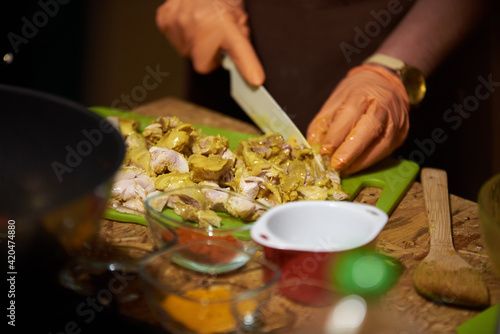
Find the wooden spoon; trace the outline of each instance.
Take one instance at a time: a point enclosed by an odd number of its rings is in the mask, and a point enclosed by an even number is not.
[[[481,309],[489,306],[489,294],[488,289],[480,273],[472,267],[458,255],[453,244],[449,199],[446,172],[438,169],[424,168],[421,172],[421,181],[423,186],[425,206],[429,224],[430,242],[430,251],[423,261],[416,266],[413,276],[413,283],[417,292],[427,298],[440,303],[468,308]]]

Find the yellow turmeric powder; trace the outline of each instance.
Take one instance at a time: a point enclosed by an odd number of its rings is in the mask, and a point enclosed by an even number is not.
[[[163,302],[163,307],[171,317],[182,324],[187,328],[196,332],[205,334],[214,333],[223,333],[233,331],[236,326],[236,321],[232,315],[230,302],[231,296],[231,292],[227,289],[223,287],[214,287],[206,289],[197,289],[189,291],[181,297],[174,295],[168,295]]]

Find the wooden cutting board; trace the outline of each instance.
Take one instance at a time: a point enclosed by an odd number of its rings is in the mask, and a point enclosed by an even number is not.
[[[405,269],[396,286],[381,299],[380,308],[390,313],[393,319],[398,319],[405,327],[405,333],[456,333],[457,327],[481,312],[436,304],[425,299],[415,292],[411,279],[414,267],[425,257],[429,249],[429,229],[424,207],[422,185],[415,181],[390,216],[388,223],[377,239],[377,250],[399,260]],[[481,237],[478,207],[476,203],[451,195],[450,200],[455,248],[464,259],[481,272],[490,291],[492,305],[500,302],[500,279],[495,276]],[[166,98],[137,108],[133,112],[150,116],[177,116],[186,122],[255,134],[259,134],[259,130],[249,124],[240,121],[181,100],[170,98]],[[101,233],[108,242],[118,244],[139,242],[146,243],[150,242],[146,227],[131,223],[120,223],[104,220]],[[124,313],[147,322],[155,322],[142,299],[129,308],[122,309]],[[365,187],[358,193],[354,201],[375,205],[382,191],[376,187]],[[445,292],[452,296],[452,291]]]

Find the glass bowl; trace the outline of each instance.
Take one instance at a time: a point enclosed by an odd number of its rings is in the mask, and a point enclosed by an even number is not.
[[[146,210],[146,218],[152,239],[158,248],[162,248],[165,244],[171,241],[163,235],[166,228],[172,229],[178,236],[177,244],[181,244],[199,240],[214,240],[228,243],[245,251],[251,253],[255,252],[258,247],[252,240],[250,236],[250,230],[255,222],[269,207],[252,199],[229,190],[207,185],[199,185],[195,186],[185,187],[163,192],[146,200],[145,204]],[[208,221],[215,223],[219,222],[221,227],[212,226]]]
[[[301,281],[293,279],[279,281],[263,299],[258,293],[250,291],[242,298],[236,299],[233,303],[233,309],[234,315],[237,320],[237,333],[300,334],[309,333],[348,334],[374,334],[403,333],[408,330],[408,325],[399,320],[394,318],[394,314],[384,309],[376,300],[367,300],[358,294],[347,294],[339,292],[333,285],[323,281],[313,280]],[[259,305],[254,308],[248,307],[248,305]]]
[[[146,260],[139,268],[139,275],[147,303],[162,327],[172,333],[234,333],[238,325],[237,317],[234,316],[233,308],[245,309],[252,314],[265,302],[270,294],[272,286],[279,280],[280,270],[273,264],[244,251],[227,243],[210,240],[202,240],[176,246],[157,252]],[[235,268],[232,264],[233,257],[241,259],[239,268]],[[214,269],[207,271],[206,267]]]
[[[309,280],[305,282],[299,282],[295,280],[280,281],[272,287],[271,291],[264,300],[258,293],[251,291],[242,298],[233,302],[233,309],[234,315],[237,320],[237,333],[243,333],[304,333],[326,333],[325,326],[327,316],[340,298],[332,287],[324,282]],[[313,299],[310,294],[307,298],[293,298],[306,295],[312,292],[316,295]],[[249,304],[259,305],[259,308],[248,308]]]
[[[490,260],[498,277],[500,277],[500,207],[500,173],[490,179],[481,187],[478,198],[479,211],[481,224],[482,236]]]

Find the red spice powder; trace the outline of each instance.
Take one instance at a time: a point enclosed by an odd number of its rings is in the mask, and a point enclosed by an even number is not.
[[[209,264],[213,264],[229,262],[231,260],[236,256],[235,252],[230,249],[225,248],[218,245],[198,244],[190,246],[186,252],[193,257],[196,256],[196,261],[202,261]],[[202,240],[210,240],[228,244],[234,247],[241,249],[243,244],[242,241],[230,235],[222,236],[211,236],[183,229],[177,229],[176,233],[178,237],[178,243],[180,245]],[[164,233],[163,238],[168,241],[171,241],[172,236],[168,233]]]

